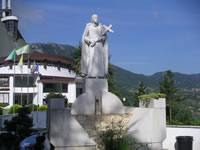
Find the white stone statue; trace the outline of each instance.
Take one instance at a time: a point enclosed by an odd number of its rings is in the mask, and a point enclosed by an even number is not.
[[[107,39],[106,32],[113,32],[111,29],[112,25],[111,25],[108,27],[99,23],[98,21],[98,17],[95,13],[93,16],[92,14],[92,23],[88,23],[86,26],[85,30],[82,37],[82,52],[81,69],[81,73],[90,78],[93,77],[97,78],[100,77],[100,78],[105,77],[106,74],[108,74],[108,44]]]

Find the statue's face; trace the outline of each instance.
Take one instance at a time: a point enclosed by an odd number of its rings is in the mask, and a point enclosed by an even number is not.
[[[92,18],[92,22],[96,24],[98,24],[98,16],[97,15],[93,15]]]

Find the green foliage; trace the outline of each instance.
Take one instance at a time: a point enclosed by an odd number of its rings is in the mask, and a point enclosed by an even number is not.
[[[165,75],[164,78],[164,80],[160,82],[160,93],[166,94],[166,100],[169,104],[169,101],[175,101],[179,99],[180,98],[177,94],[178,91],[175,85],[175,83],[174,78],[173,80],[174,75],[171,70],[168,70]]]
[[[65,98],[65,96],[64,96],[60,93],[54,93],[52,92],[48,94],[46,98],[46,99],[55,98]]]
[[[16,104],[12,106],[11,106],[9,110],[8,109],[8,114],[13,114],[13,109],[14,111],[14,113],[18,113],[20,108],[22,108],[22,106],[17,104]]]
[[[72,103],[68,103],[66,106],[66,107],[71,108],[72,107]]]
[[[28,115],[30,112],[28,107],[23,107],[25,108],[20,108],[18,112],[18,115],[14,116],[10,121],[7,120],[4,122],[5,126],[5,130],[6,130],[8,134],[0,135],[0,137],[2,137],[4,141],[8,138],[14,139],[12,144],[15,145],[19,145],[19,142],[25,138],[31,135],[31,133],[35,130],[32,130],[33,123],[32,118],[31,119]]]
[[[112,64],[110,62],[108,65],[108,75],[106,77],[108,81],[108,83],[109,91],[113,93],[115,90],[116,92],[115,85],[116,81],[115,80],[114,68]],[[109,59],[110,61],[110,56]]]
[[[175,124],[177,123],[185,125],[191,125],[194,120],[191,110],[187,107],[183,105],[177,104],[176,102],[176,104],[172,106],[172,118],[171,123],[175,123]]]
[[[80,74],[81,72],[80,73],[81,67],[81,52],[82,46],[80,42],[79,44],[75,49],[75,50],[71,55],[74,61],[74,64],[72,68],[73,68],[76,73]]]
[[[140,100],[148,101],[152,99],[166,98],[165,97],[167,96],[165,94],[159,93],[150,93],[152,94],[142,95],[138,97]]]
[[[172,119],[176,121],[185,122],[183,123],[188,124],[193,121],[193,118],[191,110],[187,107],[183,105],[176,105],[172,107],[172,113],[173,111],[172,116],[173,116]]]
[[[135,92],[134,98],[135,96],[134,106],[138,107],[139,105],[139,96],[144,95],[146,92],[146,86],[145,88],[144,83],[143,81],[139,82],[139,86],[137,90],[139,91]]]
[[[43,105],[41,106],[40,106],[38,110],[40,111],[44,111],[48,109],[47,105]]]
[[[200,120],[196,120],[191,122],[193,123],[190,125],[200,126]]]
[[[171,70],[168,70],[165,75],[164,78],[164,80],[160,82],[160,93],[162,93],[166,95],[166,103],[168,104],[169,108],[169,113],[167,113],[167,118],[169,121],[173,121],[172,120],[173,115],[172,117],[173,112],[172,111],[172,107],[176,101],[181,100],[182,100],[184,99],[179,96],[177,88],[176,89],[174,78],[173,80],[174,75]]]
[[[167,124],[170,125],[189,125],[200,126],[200,120],[195,120],[191,111],[189,108],[183,105],[181,105],[177,103],[172,107],[172,112],[173,112],[172,116],[172,120],[171,121],[167,121]]]
[[[3,115],[3,110],[0,106],[0,115]]]
[[[37,105],[33,104],[29,104],[28,107],[30,111],[30,112],[35,111],[37,111],[38,107]]]
[[[125,129],[123,124],[121,123],[123,122],[121,119],[118,123],[111,122],[111,124],[106,127],[106,130],[102,131],[100,134],[101,139],[103,143],[105,150],[129,150],[131,149],[136,150],[140,150],[138,149],[143,148],[145,150],[149,149],[147,145],[139,144],[136,142],[134,138],[129,135],[127,129]]]

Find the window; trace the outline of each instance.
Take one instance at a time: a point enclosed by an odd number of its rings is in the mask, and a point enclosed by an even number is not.
[[[36,87],[33,85],[33,77],[29,76],[30,77],[25,76],[27,77],[15,77],[15,87],[34,87],[32,86]]]
[[[24,106],[30,104],[34,103],[33,102],[33,100],[34,98],[32,93],[28,93],[30,94],[15,94],[15,104],[18,104]]]
[[[7,93],[0,93],[0,104],[4,104],[7,103],[5,104],[9,103],[9,94]]]
[[[44,90],[43,88],[44,92],[54,92],[63,93],[61,92],[66,93],[68,92],[68,84],[60,83],[44,83]]]
[[[68,84],[63,84],[62,87],[62,92],[67,93],[68,91]]]
[[[17,39],[17,31],[18,25],[17,21],[11,20],[9,21],[8,21],[4,24],[6,24],[7,31],[16,39]]]
[[[1,77],[0,80],[0,87],[9,87],[9,81],[8,77]]]

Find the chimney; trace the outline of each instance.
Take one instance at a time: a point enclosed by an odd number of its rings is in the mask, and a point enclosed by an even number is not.
[[[11,0],[7,0],[7,9],[10,9],[11,11]]]
[[[2,0],[2,10],[6,9],[6,0]]]

